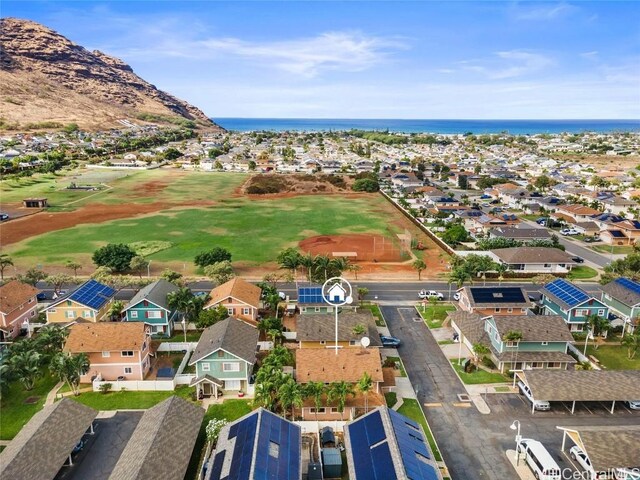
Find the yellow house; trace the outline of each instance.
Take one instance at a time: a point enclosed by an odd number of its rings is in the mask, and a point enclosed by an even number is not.
[[[115,290],[94,280],[89,280],[70,293],[60,297],[48,306],[45,312],[46,314],[47,323],[69,323],[79,319],[90,322],[97,322],[109,320],[109,311],[115,294]]]

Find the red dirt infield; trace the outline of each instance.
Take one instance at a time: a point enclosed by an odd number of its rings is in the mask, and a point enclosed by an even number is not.
[[[351,261],[362,262],[402,262],[408,259],[402,257],[399,241],[394,241],[387,237],[381,235],[371,234],[347,234],[343,235],[324,235],[307,238],[299,243],[300,249],[313,255],[343,256],[338,253],[354,252],[356,257],[347,256]]]

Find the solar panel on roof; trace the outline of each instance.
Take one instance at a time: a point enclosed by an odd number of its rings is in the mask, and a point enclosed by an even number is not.
[[[96,310],[100,308],[115,294],[115,290],[94,280],[90,280],[71,293],[68,298],[72,300],[76,301]]]
[[[322,296],[322,287],[300,287],[298,293],[298,299],[299,303],[324,303]]]
[[[636,293],[640,294],[640,283],[634,281],[626,278],[619,278],[614,281],[622,286]]]
[[[557,279],[545,286],[546,289],[569,306],[572,307],[581,303],[590,298],[589,295],[574,285],[562,279]]]
[[[223,450],[215,455],[214,461],[212,466],[210,466],[211,470],[210,479],[213,480],[220,480],[222,470],[226,451]]]
[[[396,480],[397,476],[395,470],[388,443],[386,442],[371,449],[372,460],[375,477],[372,477],[376,480]],[[356,474],[358,478],[369,478],[367,477],[361,477]]]
[[[473,300],[477,303],[528,303],[520,287],[491,287],[487,288],[483,287],[471,287],[470,289]]]
[[[424,462],[432,457],[427,445],[421,428],[413,421],[394,411],[389,410],[389,414],[394,432],[397,444],[401,454],[402,460],[406,473],[409,478],[422,479],[438,478],[429,476],[429,469],[424,469],[423,466],[430,467],[430,465]]]

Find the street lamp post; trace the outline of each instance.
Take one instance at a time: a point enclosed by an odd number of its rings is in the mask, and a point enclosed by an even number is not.
[[[184,340],[185,344],[187,342],[186,327],[186,319],[183,315],[182,324],[183,328]]]
[[[152,261],[150,260],[149,259],[147,266],[147,276],[149,279],[150,275],[150,265]]]
[[[587,347],[588,347],[589,332],[589,328],[587,325],[586,331],[586,335],[584,348],[583,355],[586,356]]]
[[[519,451],[518,451],[522,438],[520,434],[520,421],[518,420],[514,420],[510,427],[511,430],[517,430],[516,437],[515,436],[516,446],[516,456],[515,454],[516,466],[520,465],[519,464]]]

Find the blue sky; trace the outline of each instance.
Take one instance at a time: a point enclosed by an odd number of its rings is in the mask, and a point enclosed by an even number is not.
[[[97,49],[127,61],[142,78],[200,107],[211,117],[387,118],[550,119],[640,118],[640,2],[520,2],[322,1],[309,2],[175,1],[54,2],[3,1],[1,15],[37,20],[90,50]]]

